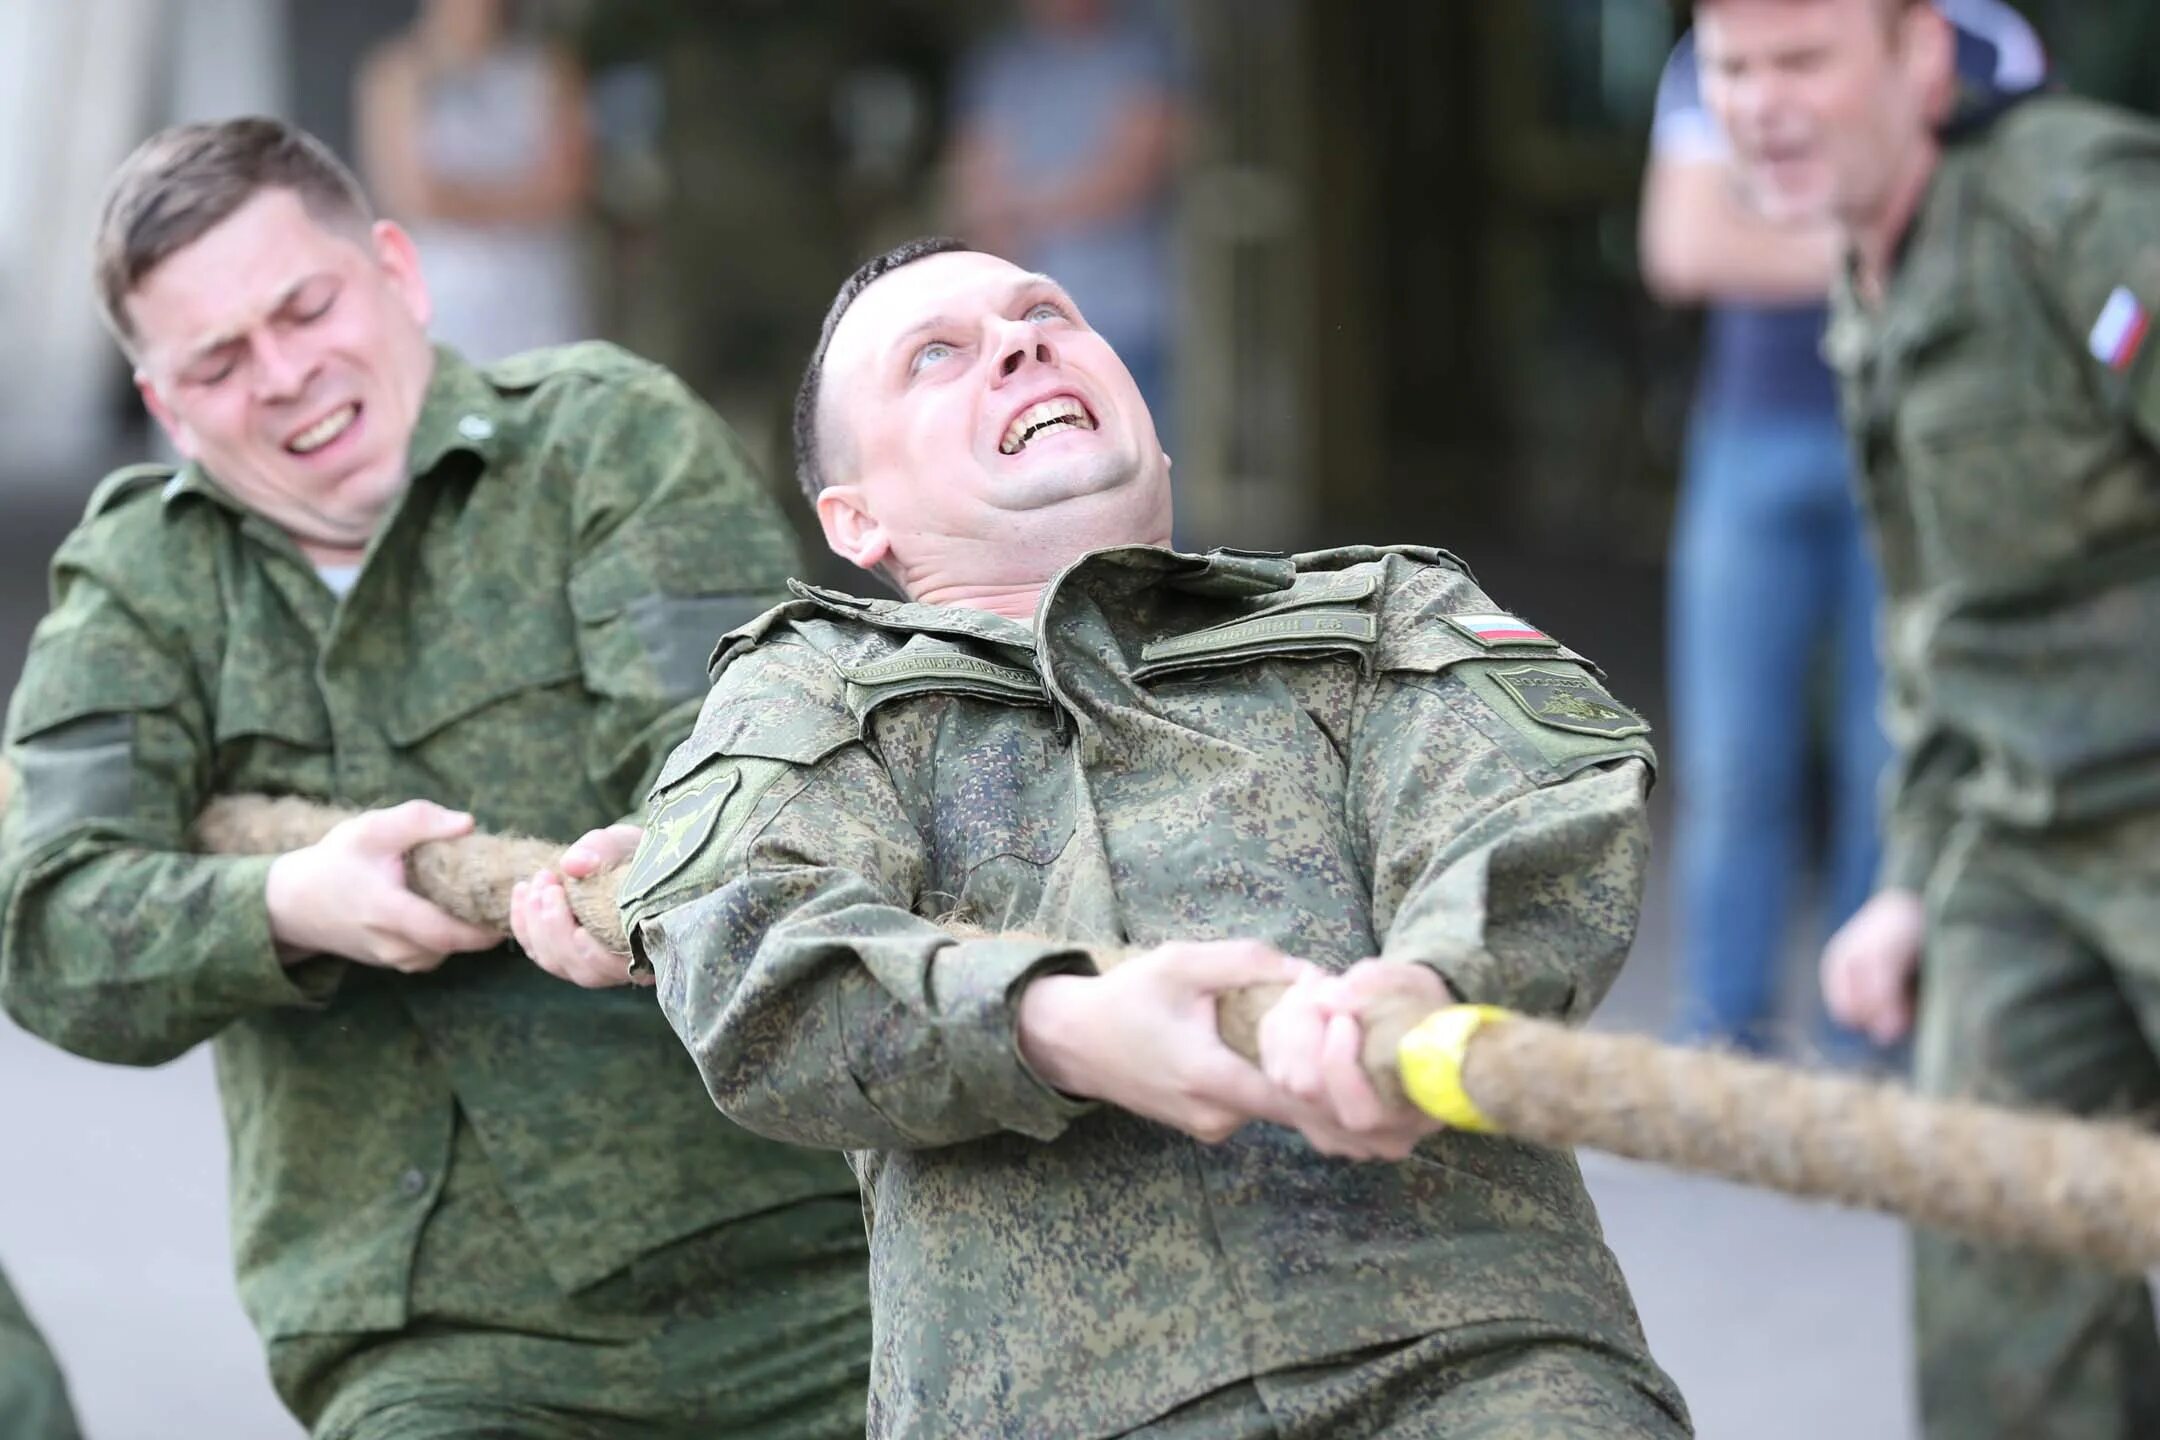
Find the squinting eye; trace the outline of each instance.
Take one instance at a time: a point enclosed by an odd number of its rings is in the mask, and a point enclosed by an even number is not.
[[[1032,323],[1043,323],[1047,321],[1064,319],[1065,315],[1061,308],[1051,302],[1042,302],[1030,308],[1023,318]]]
[[[954,354],[953,347],[945,342],[930,342],[917,351],[911,365],[911,372],[919,372],[927,366],[940,363]]]

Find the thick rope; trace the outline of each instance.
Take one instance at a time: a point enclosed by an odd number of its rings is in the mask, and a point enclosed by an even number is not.
[[[1882,1211],[1991,1243],[2042,1250],[2135,1273],[2160,1264],[2160,1139],[2130,1128],[1922,1098],[1892,1087],[1629,1037],[1584,1032],[1517,1016],[1476,1027],[1454,1058],[1461,1092],[1494,1130],[1559,1149],[1582,1146],[1800,1196]],[[418,846],[409,862],[413,890],[461,919],[507,932],[510,887],[558,859],[560,846],[540,840],[477,835]],[[239,797],[213,802],[196,828],[202,848],[221,853],[277,853],[314,843],[348,813],[298,800]],[[627,953],[614,898],[619,870],[568,884],[572,906],[584,927],[615,953]],[[1397,1045],[1423,1016],[1392,1012],[1367,1022],[1366,1070],[1386,1095],[1403,1095]],[[1282,993],[1271,985],[1224,996],[1218,1012],[1226,1043],[1249,1058],[1256,1057],[1258,1020]],[[1123,957],[1103,952],[1106,967]]]

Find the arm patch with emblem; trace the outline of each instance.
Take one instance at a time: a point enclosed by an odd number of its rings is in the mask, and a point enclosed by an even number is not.
[[[619,903],[624,906],[651,893],[656,887],[681,871],[708,844],[726,801],[740,783],[740,770],[731,768],[705,781],[673,794],[659,804],[646,821],[645,832],[620,888]]]

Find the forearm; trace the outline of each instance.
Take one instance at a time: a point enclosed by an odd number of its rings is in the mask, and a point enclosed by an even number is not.
[[[1488,812],[1437,852],[1409,885],[1385,932],[1381,957],[1423,962],[1437,969],[1458,999],[1573,1021],[1587,1018],[1609,989],[1633,941],[1650,844],[1644,801],[1649,771],[1640,761],[1626,760],[1524,794]]]
[[[1834,280],[1841,248],[1829,225],[1778,223],[1756,212],[1736,190],[1726,165],[1704,163],[1654,166],[1645,194],[1641,238],[1643,278],[1653,294],[1670,303],[1741,303],[1796,304],[1823,300]]]
[[[804,866],[748,874],[636,926],[637,945],[656,970],[661,1003],[724,1114],[753,1131],[792,1143],[844,1149],[936,1147],[1008,1130],[1048,1140],[1086,1107],[1057,1093],[1022,1060],[1018,1032],[1020,994],[1036,976],[1090,968],[1082,950],[1046,941],[997,937],[961,939],[898,906],[859,874]]]
[[[76,843],[30,862],[8,898],[0,993],[10,1014],[25,1028],[72,1052],[110,1063],[153,1065],[172,1059],[248,1014],[279,1006],[320,1004],[334,987],[342,965],[324,959],[286,967],[273,939],[265,893],[269,857],[204,857]]]

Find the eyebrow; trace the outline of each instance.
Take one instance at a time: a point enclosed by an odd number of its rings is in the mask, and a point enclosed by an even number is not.
[[[186,369],[240,342],[244,332],[228,332],[213,337],[192,348],[181,358],[179,368]],[[297,279],[282,292],[267,313],[271,315],[279,314],[291,305],[303,288],[330,273],[326,271],[314,271]]]
[[[957,328],[959,323],[954,317],[942,313],[910,326],[892,341],[885,352],[888,358],[909,351],[917,339],[940,330]],[[1046,287],[1057,289],[1056,282],[1045,274],[1030,272],[1011,283],[1002,297],[1000,308],[1028,292]]]

